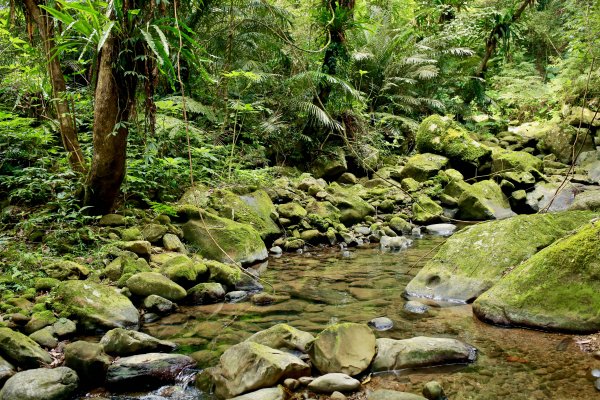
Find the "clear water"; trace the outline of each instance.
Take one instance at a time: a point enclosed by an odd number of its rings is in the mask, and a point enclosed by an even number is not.
[[[265,285],[266,290],[282,297],[281,302],[267,306],[255,306],[249,302],[180,308],[179,312],[143,327],[144,331],[157,337],[177,341],[183,352],[203,351],[207,365],[213,363],[219,352],[258,331],[282,322],[316,334],[329,324],[337,322],[367,322],[374,317],[385,316],[394,320],[394,329],[376,333],[378,337],[401,339],[421,335],[458,338],[479,348],[478,361],[472,365],[449,366],[374,375],[366,385],[367,389],[385,388],[420,393],[424,383],[434,379],[442,383],[450,399],[524,399],[546,399],[569,400],[600,398],[594,387],[591,369],[600,367],[600,362],[580,351],[575,342],[575,336],[493,326],[482,323],[473,316],[471,306],[434,307],[425,315],[413,315],[402,309],[407,300],[402,297],[404,287],[444,240],[438,236],[416,240],[410,249],[396,253],[383,253],[376,247],[351,250],[351,257],[344,257],[339,249],[319,249],[300,255],[294,254],[271,260],[261,276],[271,287]],[[203,398],[204,394],[176,387],[134,397],[148,400],[165,399],[183,400]],[[174,391],[172,396],[164,390]]]

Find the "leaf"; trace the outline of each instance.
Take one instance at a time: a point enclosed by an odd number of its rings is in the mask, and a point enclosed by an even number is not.
[[[103,31],[97,46],[97,52],[99,53],[111,32],[113,27],[114,27],[115,23],[114,21],[110,21],[105,27]]]
[[[169,53],[169,44],[165,35],[160,28],[156,25],[152,25],[152,26],[156,31],[158,35],[161,40],[162,45],[164,50],[164,52],[168,57]]]

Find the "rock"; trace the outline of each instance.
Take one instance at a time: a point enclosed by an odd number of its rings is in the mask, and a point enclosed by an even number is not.
[[[65,318],[59,318],[53,325],[52,327],[55,334],[57,336],[60,338],[67,337],[76,333],[77,327],[75,322],[69,319]]]
[[[168,228],[166,226],[159,224],[155,224],[153,223],[145,225],[141,232],[143,239],[149,242],[153,243],[157,242],[162,239],[164,235],[168,232]]]
[[[430,234],[432,234],[442,236],[449,236],[453,234],[457,228],[456,225],[451,224],[447,223],[443,223],[441,224],[436,224],[425,226],[425,230]]]
[[[77,389],[79,381],[76,372],[67,367],[59,367],[52,369],[42,368],[19,372],[8,380],[0,392],[0,400],[61,400],[71,398]]]
[[[333,148],[326,151],[314,161],[312,170],[313,174],[316,178],[322,178],[330,180],[335,180],[342,174],[347,171],[347,165],[345,153],[343,149],[339,147]]]
[[[202,212],[203,220],[192,220],[183,225],[184,236],[186,240],[200,249],[199,253],[204,257],[209,259],[227,263],[233,262],[245,264],[250,264],[267,259],[268,255],[266,247],[259,234],[252,226],[225,219],[206,212]]]
[[[30,334],[39,330],[47,326],[51,325],[57,321],[57,319],[51,311],[47,310],[44,311],[36,312],[31,315],[31,318],[24,327],[23,329],[25,333]]]
[[[239,396],[234,397],[230,400],[283,400],[287,397],[285,393],[281,386],[276,386],[278,387],[262,389]]]
[[[401,182],[401,188],[407,192],[408,192],[412,193],[418,191],[421,186],[420,182],[412,178],[403,178]]]
[[[284,380],[283,385],[285,388],[291,391],[294,391],[300,387],[300,381],[295,379],[289,378]]]
[[[239,291],[233,291],[226,293],[225,297],[225,301],[229,303],[237,303],[243,301],[248,297],[248,293],[246,291],[242,291],[238,290]]]
[[[348,172],[344,172],[337,180],[337,182],[343,184],[348,184],[352,185],[357,184],[358,180],[354,174]]]
[[[151,353],[143,354],[120,358],[108,367],[106,382],[111,389],[122,390],[131,390],[132,387],[138,390],[145,388],[154,388],[174,383],[179,373],[185,369],[195,367],[195,361],[188,356],[177,354]]]
[[[442,245],[437,253],[418,273],[407,285],[405,291],[408,296],[432,298],[438,300],[471,302],[492,286],[507,271],[533,255],[539,250],[547,246],[593,218],[593,213],[579,211],[550,214],[523,215],[504,220],[478,224],[467,228],[453,235]]]
[[[413,394],[406,392],[402,392],[387,390],[380,389],[375,391],[368,394],[367,400],[426,400],[424,397]]]
[[[60,260],[62,261],[55,262],[43,267],[44,272],[51,278],[62,280],[73,279],[83,279],[88,276],[90,272],[89,268],[86,267],[75,262],[64,260]]]
[[[187,293],[185,289],[160,273],[154,272],[143,272],[134,275],[127,280],[126,284],[131,293],[135,295],[145,297],[154,294],[165,298],[169,300],[176,301],[183,299]]]
[[[576,195],[573,202],[569,207],[569,210],[579,210],[600,211],[600,190],[589,190]]]
[[[253,342],[243,342],[229,348],[221,357],[218,366],[210,372],[215,384],[215,394],[220,398],[230,398],[244,393],[271,386],[287,378],[297,378],[310,375],[310,367],[296,356]]]
[[[306,386],[312,382],[315,378],[314,377],[306,376],[304,377],[302,377],[298,378],[298,382],[299,381],[301,385]]]
[[[178,203],[181,205],[189,205],[202,208],[206,208],[208,206],[210,189],[206,186],[200,183],[194,183],[194,186],[190,187],[186,191],[180,199]],[[182,217],[181,213],[182,214],[189,218],[199,218],[198,214],[189,209],[182,208],[178,210],[178,217]]]
[[[593,140],[591,135],[586,133],[586,129],[580,129],[573,127],[560,124],[555,120],[542,122],[537,126],[538,132],[536,133],[540,139],[537,145],[538,150],[546,154],[550,153],[555,155],[558,161],[569,165],[573,160],[573,145],[577,150],[585,151],[594,150]]]
[[[126,241],[126,242],[131,241],[144,240],[141,230],[137,227],[131,227],[129,228],[125,228],[120,231],[120,234],[121,240]]]
[[[143,305],[146,310],[150,312],[154,312],[160,314],[168,314],[173,312],[177,309],[177,305],[171,301],[167,299],[157,295],[152,294],[145,298],[143,302]]]
[[[139,321],[138,311],[127,297],[117,292],[114,288],[89,281],[64,281],[56,290],[55,309],[60,309],[67,317],[77,319],[79,326],[83,329],[92,331],[110,329],[119,327],[137,329]]]
[[[209,261],[205,263],[209,270],[210,274],[210,279],[211,281],[220,283],[224,285],[229,288],[234,288],[241,282],[242,278],[242,272],[238,267],[214,261]]]
[[[161,270],[162,273],[174,282],[185,288],[189,288],[200,282],[201,282],[209,278],[209,272],[207,266],[203,263],[195,259],[193,260],[184,255],[182,255],[168,260],[162,265]]]
[[[140,272],[149,272],[151,269],[146,260],[142,258],[135,259],[130,256],[120,256],[114,260],[104,269],[103,274],[109,279],[114,282],[117,282],[118,287],[123,287],[128,279],[133,275]]]
[[[308,385],[308,389],[320,393],[331,393],[335,391],[345,392],[354,391],[360,388],[361,382],[343,373],[330,373],[316,378]]]
[[[386,331],[392,329],[394,325],[393,321],[389,318],[385,317],[378,317],[369,321],[368,324],[369,326],[378,331]]]
[[[331,202],[339,211],[339,221],[348,226],[364,221],[367,216],[375,214],[375,208],[366,201],[360,196],[359,185],[351,187],[343,187],[336,183],[331,183],[328,189],[331,193]]]
[[[120,356],[125,356],[144,353],[157,352],[172,352],[177,346],[175,343],[158,339],[144,333],[120,328],[116,328],[107,332],[99,342],[103,347],[105,352],[111,355]]]
[[[121,245],[122,249],[128,251],[132,252],[140,256],[148,257],[151,252],[151,243],[147,241],[143,240],[138,240],[134,241],[124,242]]]
[[[84,341],[78,341],[67,344],[64,351],[65,365],[75,371],[83,384],[87,386],[100,385],[104,383],[108,368],[112,361],[110,357],[105,353],[101,344]]]
[[[549,212],[554,212],[567,210],[574,200],[578,189],[570,183],[559,189],[561,183],[548,183],[540,182],[535,185],[534,191],[527,193],[526,202],[527,207],[530,212],[538,212],[542,210]]]
[[[563,113],[565,123],[577,127],[581,124],[586,125],[590,127],[600,127],[600,112],[592,110],[588,108],[576,107],[568,107],[562,111],[562,115]]]
[[[376,372],[397,370],[409,368],[420,368],[446,364],[467,363],[475,361],[477,354],[477,350],[472,346],[455,339],[423,337],[422,336],[401,340],[397,340],[385,338],[377,339],[377,344],[378,352],[373,362],[372,371]]]
[[[597,278],[600,273],[600,252],[598,252],[598,239],[600,235],[600,226],[597,222],[582,226],[577,232],[552,244],[519,265],[501,279],[474,303],[473,311],[479,318],[499,324],[523,326],[546,330],[569,331],[581,333],[600,331],[600,283]]]
[[[459,218],[469,220],[503,219],[516,215],[511,209],[508,199],[504,194],[498,184],[491,180],[477,182],[466,189],[458,199],[459,213]]]
[[[281,255],[283,252],[282,248],[279,246],[274,246],[268,251],[272,254],[275,255]]]
[[[294,202],[282,204],[277,207],[278,212],[281,217],[286,218],[293,221],[297,221],[302,219],[307,215],[307,211],[302,206]]]
[[[387,236],[383,236],[379,239],[380,241],[380,250],[400,250],[405,249],[412,245],[413,241],[404,236],[393,237]]]
[[[34,282],[34,284],[36,291],[49,291],[51,290],[60,284],[60,280],[53,278],[36,278]]]
[[[170,233],[166,233],[163,237],[163,246],[166,250],[178,252],[183,253],[187,253],[185,246],[181,241],[176,235]]]
[[[450,118],[437,115],[433,115],[425,119],[419,127],[416,137],[416,145],[418,150],[423,153],[427,152],[442,155],[449,158],[452,165],[458,170],[471,176],[475,175],[476,170],[490,159],[491,153],[490,149],[471,138],[468,131]]]
[[[188,290],[188,300],[192,305],[210,304],[222,302],[224,300],[226,292],[222,284],[214,282],[208,283],[201,283]]]
[[[401,173],[401,178],[411,178],[419,182],[424,182],[434,177],[441,170],[445,168],[448,163],[448,158],[440,155],[427,153],[415,155],[409,158]]]
[[[391,218],[389,222],[388,223],[389,227],[393,229],[397,234],[405,234],[410,233],[412,229],[412,225],[409,222],[402,218],[397,216],[392,218]]]
[[[438,221],[443,213],[443,208],[426,195],[422,194],[417,197],[415,202],[412,207],[413,217],[414,222],[422,224],[426,224]]]
[[[285,349],[292,350],[296,350],[305,353],[308,347],[315,338],[312,334],[297,329],[287,324],[280,323],[269,328],[258,332],[249,337],[246,341],[251,342],[258,343],[262,345],[281,350]]]
[[[343,393],[336,391],[330,395],[330,399],[335,400],[346,400],[347,398]]]
[[[358,374],[367,369],[375,355],[375,336],[369,327],[365,324],[347,323],[343,323],[330,326],[321,332],[316,338],[309,350],[310,359],[315,367],[322,373],[329,373],[338,372],[347,374],[353,376]]]
[[[425,397],[429,400],[446,400],[447,398],[445,394],[444,390],[442,386],[439,382],[435,381],[431,381],[426,383],[424,387],[422,392]]]
[[[116,214],[108,214],[103,216],[102,216],[98,224],[101,226],[107,226],[112,227],[123,226],[127,224],[126,219],[124,216]]]
[[[20,367],[27,368],[36,368],[52,362],[52,359],[48,352],[42,349],[35,341],[19,332],[14,331],[9,328],[0,327],[0,351],[3,356]]]
[[[403,308],[408,312],[415,314],[423,314],[429,311],[429,306],[426,305],[417,301],[409,301],[405,303]]]
[[[1,356],[0,359],[0,385],[3,385],[5,381],[16,373],[16,370],[14,366],[3,358]]]
[[[519,172],[528,172],[538,176],[543,172],[543,161],[539,158],[525,152],[519,151],[514,151],[498,150],[494,149],[492,156],[492,173],[501,173],[506,171]]]
[[[49,349],[55,348],[58,344],[58,340],[55,336],[54,330],[52,326],[48,326],[35,332],[28,336],[42,347],[51,348]]]

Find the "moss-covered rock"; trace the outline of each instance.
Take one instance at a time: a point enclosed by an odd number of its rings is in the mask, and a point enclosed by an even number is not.
[[[169,259],[161,266],[161,272],[171,280],[185,288],[191,287],[203,280],[208,279],[209,273],[207,266],[199,260],[193,260],[183,255]]]
[[[335,180],[342,174],[347,171],[348,166],[347,165],[346,156],[344,150],[339,147],[328,149],[314,161],[312,170],[313,174],[316,178],[322,178],[330,180]]]
[[[448,117],[443,117],[436,114],[425,119],[421,124],[418,130],[416,138],[416,144],[419,151],[424,153],[426,152],[438,154],[448,157],[456,168],[471,175],[474,171],[489,160],[491,155],[491,149],[478,142],[471,137],[466,129]]]
[[[539,150],[545,153],[550,153],[555,155],[559,161],[566,164],[570,164],[573,160],[573,146],[580,151],[584,151],[594,150],[594,146],[592,136],[588,134],[583,130],[570,126],[560,124],[558,120],[553,120],[537,124],[537,131],[535,134],[539,139],[537,146]]]
[[[347,226],[364,221],[367,216],[375,214],[375,208],[362,198],[359,191],[362,188],[358,185],[350,187],[342,187],[336,183],[332,183],[327,190],[331,193],[331,203],[340,210],[340,222]]]
[[[581,193],[575,196],[573,203],[569,206],[569,210],[587,210],[600,212],[600,190],[590,190]]]
[[[57,320],[52,311],[47,310],[41,311],[33,313],[30,320],[24,327],[24,333],[30,334],[39,330],[47,326],[54,324]]]
[[[71,369],[75,370],[81,381],[85,385],[103,385],[107,370],[112,361],[110,357],[105,353],[101,344],[84,341],[76,341],[65,346],[65,365]]]
[[[302,219],[307,215],[307,211],[299,204],[295,202],[289,202],[291,203],[280,204],[277,208],[280,217],[286,218],[293,221],[297,221]]]
[[[44,350],[35,342],[30,338],[19,332],[14,331],[9,328],[0,327],[0,351],[4,357],[13,362],[18,366],[25,368],[36,368],[52,362],[50,354]]]
[[[233,288],[241,281],[242,277],[241,278],[242,273],[238,267],[230,265],[215,261],[208,261],[205,263],[210,273],[210,281],[220,283],[224,285],[229,288]]]
[[[240,223],[205,212],[203,212],[203,220],[192,220],[183,225],[184,236],[187,241],[198,247],[198,253],[204,257],[210,259],[228,263],[237,262],[244,264],[250,264],[255,262],[264,260],[269,256],[266,247],[259,234],[254,228],[249,225]]]
[[[426,195],[419,195],[416,200],[412,207],[413,217],[413,221],[420,224],[429,224],[440,220],[440,218],[443,214],[443,208]]]
[[[119,328],[115,328],[105,333],[100,342],[103,348],[106,353],[115,356],[125,356],[144,353],[157,352],[172,352],[176,347],[175,343],[158,339],[145,333]]]
[[[205,283],[201,283],[189,289],[188,292],[187,301],[193,305],[197,305],[218,303],[223,301],[226,293],[225,289],[221,283],[213,282],[207,282]]]
[[[144,226],[141,232],[143,239],[147,241],[152,243],[157,242],[162,239],[162,238],[168,231],[168,227],[160,224],[152,223],[153,224],[148,224]]]
[[[269,328],[258,332],[249,337],[246,341],[258,343],[276,349],[285,349],[306,352],[309,346],[315,338],[312,334],[300,330],[286,324],[280,323]]]
[[[120,234],[121,240],[126,241],[131,241],[144,240],[144,238],[141,231],[138,227],[128,227],[130,228],[125,228],[120,231]]]
[[[79,380],[77,375],[74,371],[67,367],[58,367],[53,369],[45,368],[40,368],[19,372],[8,380],[0,392],[0,400],[59,400],[72,398],[78,388]]]
[[[278,235],[282,232],[272,218],[276,213],[276,209],[267,193],[263,190],[259,190],[252,193],[240,196],[230,191],[224,189],[220,189],[215,191],[211,194],[209,203],[210,207],[218,212],[219,216],[249,225],[258,231],[263,240],[268,240]]]
[[[409,158],[401,173],[401,178],[412,178],[419,182],[423,182],[433,177],[448,164],[448,158],[437,154],[424,153],[415,155]]]
[[[534,171],[543,172],[543,161],[539,158],[525,152],[519,151],[510,151],[499,149],[494,149],[492,156],[492,173],[500,173],[507,170],[521,172],[530,172]]]
[[[516,215],[511,209],[508,199],[502,191],[499,185],[491,180],[485,180],[466,187],[458,199],[459,213],[459,218],[467,220],[479,220],[502,219]]]
[[[600,331],[600,253],[599,249],[600,223],[591,223],[584,226],[575,233],[556,242],[542,250],[517,267],[499,281],[475,301],[473,311],[479,318],[496,323],[532,327],[537,329],[567,331],[582,333]]]
[[[407,221],[401,217],[397,216],[393,216],[388,223],[389,227],[394,230],[397,234],[407,234],[411,232],[412,230],[412,225]]]
[[[55,290],[56,297],[54,304],[54,308],[66,317],[71,317],[78,320],[78,326],[86,330],[93,331],[109,329],[120,327],[137,329],[139,321],[138,311],[127,297],[117,292],[114,288],[89,281],[64,281]]]
[[[307,203],[306,209],[308,216],[315,215],[322,218],[330,221],[334,223],[339,222],[341,213],[339,209],[332,204],[331,202],[327,201],[317,201],[312,199]]]
[[[499,280],[506,271],[532,256],[539,250],[547,246],[590,220],[595,214],[587,212],[563,212],[552,214],[523,215],[503,220],[477,224],[455,234],[447,240],[437,253],[408,284],[405,290],[408,295],[412,296],[465,302],[474,300]]]
[[[80,279],[84,278],[88,276],[90,272],[89,268],[78,263],[72,261],[64,260],[53,262],[43,267],[44,272],[51,278],[62,280],[71,279]]]
[[[108,226],[110,227],[123,226],[127,224],[127,220],[124,216],[116,214],[107,214],[103,216],[102,216],[99,222],[100,227],[101,226]]]
[[[169,300],[176,301],[183,299],[186,295],[186,290],[182,287],[168,278],[161,274],[156,272],[143,272],[134,275],[129,278],[126,283],[127,287],[131,292],[132,294],[143,297],[146,297],[153,294],[163,297]]]

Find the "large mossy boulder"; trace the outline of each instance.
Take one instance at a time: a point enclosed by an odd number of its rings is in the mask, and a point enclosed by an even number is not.
[[[206,258],[227,263],[234,263],[250,264],[264,260],[268,257],[268,252],[260,235],[252,226],[240,223],[200,210],[203,216],[202,220],[191,220],[183,225],[184,238],[190,243],[198,247],[199,254]]]
[[[199,260],[190,258],[184,255],[180,255],[169,259],[161,266],[161,272],[171,280],[185,288],[189,288],[200,282],[204,281],[208,278],[209,272],[207,266]]]
[[[335,207],[340,210],[340,215],[339,219],[344,225],[349,226],[364,221],[365,217],[375,214],[375,208],[362,198],[360,192],[362,186],[358,185],[347,187],[343,187],[336,183],[332,183],[327,190],[331,193],[330,200]]]
[[[475,314],[482,319],[498,324],[523,326],[537,329],[565,331],[581,333],[600,331],[600,223],[594,222],[581,227],[576,233],[555,242],[530,258],[501,279],[489,290],[475,301],[473,309]]]
[[[315,339],[313,335],[307,332],[302,331],[286,324],[280,323],[269,328],[258,332],[249,337],[246,341],[257,343],[276,349],[285,349],[306,352],[308,347]]]
[[[252,226],[260,235],[263,240],[269,240],[277,236],[281,233],[280,229],[272,218],[276,213],[275,207],[267,193],[263,190],[259,190],[252,193],[240,196],[228,190],[220,189],[211,193],[210,198],[210,207],[218,212],[219,216]]]
[[[492,173],[500,173],[505,171],[528,172],[536,171],[539,172],[543,172],[543,161],[539,158],[525,152],[519,151],[510,151],[499,149],[494,149],[492,156]]]
[[[89,331],[106,330],[116,328],[122,328],[137,329],[139,325],[139,312],[127,297],[121,294],[114,288],[89,281],[67,281],[60,284],[55,290],[56,298],[53,307],[67,317],[78,320],[78,327]]]
[[[423,182],[432,178],[441,170],[445,168],[448,163],[448,158],[437,154],[424,153],[415,155],[409,158],[400,175],[402,179],[411,178],[419,182]]]
[[[538,212],[542,211],[553,212],[568,210],[575,198],[575,197],[579,190],[576,186],[570,183],[563,184],[562,182],[556,183],[537,182],[533,190],[527,193],[525,201],[527,211],[532,212]]]
[[[430,224],[439,221],[443,214],[443,208],[429,197],[423,194],[418,196],[416,200],[412,205],[413,219],[414,222],[420,224]]]
[[[53,369],[41,368],[20,372],[15,375],[8,380],[0,392],[0,400],[63,400],[70,399],[75,393],[78,387],[79,381],[77,374],[71,369],[67,367],[59,367]]]
[[[172,301],[177,301],[185,298],[187,293],[185,289],[160,273],[154,272],[143,272],[134,275],[127,280],[126,284],[131,293],[137,296],[144,297],[151,295],[157,295]]]
[[[416,138],[417,149],[423,153],[432,153],[442,155],[449,158],[453,167],[470,176],[475,174],[477,169],[489,161],[491,154],[491,149],[478,142],[471,137],[466,129],[450,118],[437,115],[433,115],[425,119],[419,127]]]
[[[508,199],[497,183],[491,180],[485,180],[466,187],[458,199],[459,213],[459,218],[466,220],[479,220],[502,219],[516,215],[511,209]]]
[[[228,399],[241,394],[272,386],[287,378],[297,378],[310,375],[310,367],[304,362],[294,355],[253,342],[243,342],[229,348],[221,357],[218,366],[211,370],[210,373],[215,384],[215,394],[222,399]]]
[[[23,368],[36,368],[52,362],[50,354],[44,350],[35,342],[30,338],[21,333],[5,327],[0,327],[0,352],[2,356],[13,362],[16,365]]]
[[[358,374],[367,369],[376,353],[375,336],[370,328],[366,324],[348,323],[339,323],[331,326],[322,331],[316,338],[309,349],[310,358],[314,366],[322,373],[342,373],[353,376]]]
[[[428,367],[446,364],[468,363],[475,361],[477,354],[476,348],[470,345],[455,339],[426,337],[421,337],[399,340],[384,338],[377,339],[377,344],[378,352],[373,362],[372,369],[375,372],[398,370],[410,368],[417,368]]]
[[[44,272],[51,278],[62,280],[73,279],[83,279],[88,276],[90,272],[89,268],[78,263],[72,261],[64,260],[53,262],[43,267]]]
[[[444,243],[438,252],[419,272],[409,283],[405,290],[409,296],[423,297],[444,300],[467,302],[472,301],[488,289],[502,277],[505,272],[531,257],[541,249],[548,246],[558,239],[584,224],[594,217],[594,213],[578,211],[549,214],[521,215],[509,219],[478,224],[465,229],[455,234]]]
[[[594,146],[592,136],[583,129],[579,129],[574,127],[562,124],[556,120],[552,120],[541,123],[537,125],[537,131],[535,134],[539,139],[537,147],[541,152],[546,153],[554,154],[561,163],[570,164],[573,160],[573,147],[579,151],[584,151],[594,150]]]
[[[322,178],[333,181],[345,172],[347,171],[348,167],[344,150],[340,147],[326,149],[321,155],[320,154],[313,163],[312,169],[313,175],[317,178]]]

